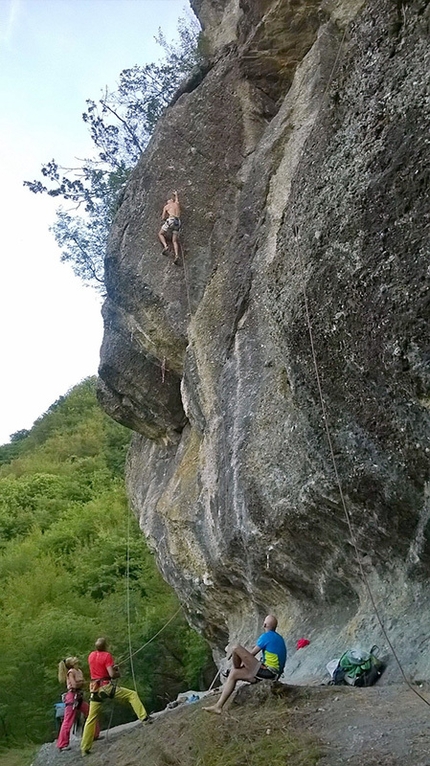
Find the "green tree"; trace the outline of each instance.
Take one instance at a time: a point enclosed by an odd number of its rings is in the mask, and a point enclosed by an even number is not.
[[[85,159],[74,168],[64,168],[53,159],[42,167],[42,179],[23,182],[33,193],[45,193],[52,197],[58,197],[74,205],[72,210],[59,209],[52,231],[62,253],[61,260],[70,263],[75,274],[87,284],[103,291],[103,262],[108,233],[126,182],[134,166],[145,148],[159,118],[170,102],[181,81],[203,60],[199,46],[200,28],[195,18],[190,16],[178,22],[178,43],[168,43],[160,29],[156,40],[164,51],[164,58],[159,62],[131,68],[121,71],[117,90],[106,90],[99,100],[86,100],[86,110],[82,116],[89,129],[95,151],[95,157]]]
[[[0,652],[2,659],[2,680],[0,686],[0,744],[12,745],[27,740],[38,742],[54,737],[53,705],[62,691],[56,679],[58,659],[74,653],[84,660],[98,635],[108,635],[115,656],[123,660],[122,675],[125,685],[133,685],[132,667],[129,661],[129,636],[133,651],[140,650],[180,608],[174,593],[161,578],[136,522],[128,507],[123,476],[124,461],[131,432],[105,416],[95,396],[96,379],[89,378],[58,399],[19,441],[20,453],[0,467],[0,605],[2,617],[0,624]],[[182,691],[195,686],[208,659],[208,650],[201,637],[191,631],[180,611],[175,618],[158,637],[135,655],[133,667],[139,694],[151,710]],[[116,705],[113,722],[122,722],[130,714],[127,709]]]
[[[0,446],[0,466],[5,463],[9,462],[15,457],[19,454],[22,448],[22,442],[26,439],[30,432],[24,429],[22,430],[10,435],[10,443]]]

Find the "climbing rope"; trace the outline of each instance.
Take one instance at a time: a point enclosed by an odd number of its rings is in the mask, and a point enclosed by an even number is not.
[[[388,634],[378,608],[369,582],[363,567],[351,516],[346,503],[338,470],[330,431],[329,422],[322,389],[321,381],[315,348],[313,328],[309,308],[305,277],[305,268],[298,237],[299,230],[296,219],[296,199],[292,190],[292,208],[293,228],[296,251],[302,277],[302,290],[304,299],[305,315],[315,375],[329,450],[334,473],[345,518],[353,546],[361,577],[369,597],[373,609],[383,635],[390,649],[399,669],[403,679],[411,691],[419,697],[424,703],[430,707],[430,702],[415,688],[407,677],[394,646]],[[346,34],[347,28],[345,28],[338,51],[323,94],[320,110],[335,73]]]
[[[298,231],[295,216],[295,202],[293,201],[292,209],[294,229],[294,237],[302,278],[302,288],[304,300],[305,314],[315,375],[329,450],[334,473],[344,514],[360,571],[360,575],[365,586],[371,603],[382,632],[393,655],[405,682],[412,691],[430,707],[430,702],[413,686],[407,677],[393,644],[390,639],[380,614],[367,577],[363,567],[351,516],[346,503],[336,461],[322,389],[314,342],[314,336],[310,314],[309,305],[304,274],[304,264],[299,244]]]
[[[302,278],[305,315],[315,375],[327,441],[334,474],[346,522],[358,565],[361,578],[365,587],[381,630],[397,664],[403,679],[411,691],[423,701],[426,705],[430,706],[430,702],[414,687],[407,677],[394,646],[388,634],[378,608],[367,577],[363,567],[351,515],[347,506],[338,470],[322,388],[314,341],[314,335],[309,308],[309,304],[304,274],[304,263],[299,243],[298,230],[295,214],[295,202],[293,196],[292,214],[294,226],[294,238],[297,255],[301,270]],[[133,663],[133,658],[158,637],[162,633],[181,611],[180,606],[159,631],[133,653],[131,647],[130,602],[130,522],[128,519],[127,544],[127,614],[129,650],[127,655],[120,659],[117,664],[121,665],[130,660],[134,684],[136,690],[136,682]],[[345,28],[334,63],[327,82],[321,102],[323,103],[337,67],[346,34]],[[185,260],[183,247],[180,243],[189,313],[192,317],[190,296],[188,267]],[[165,369],[165,358],[161,365],[162,382],[164,383]],[[210,685],[211,690],[220,674],[219,670]]]
[[[131,655],[131,629],[130,606],[130,518],[131,510],[128,508],[127,523],[127,532],[126,555],[126,611],[128,635],[129,651]],[[115,695],[112,701],[111,711],[106,732],[106,742],[109,742],[109,734],[112,724],[115,706]],[[130,663],[132,676],[133,680],[134,688],[137,694],[137,687],[133,661],[130,655]]]
[[[155,634],[138,649],[132,653],[131,644],[131,627],[130,604],[130,536],[131,538],[130,521],[131,511],[129,508],[127,524],[127,541],[126,564],[126,604],[127,626],[129,651],[127,655],[123,655],[116,663],[117,666],[122,665],[126,662],[130,661],[132,675],[134,687],[137,694],[137,686],[133,660],[133,657],[141,651],[159,636],[180,612],[182,607],[179,607],[176,611],[156,634]],[[115,697],[113,697],[109,721],[106,731],[106,743],[109,739],[109,734],[112,724],[115,706]]]
[[[215,676],[208,689],[208,691],[210,691],[212,690],[214,686],[216,681],[220,675],[221,671],[221,668],[219,668]]]
[[[126,609],[127,621],[128,639],[130,660],[130,664],[134,687],[134,688],[137,693],[137,687],[133,659],[131,643],[131,628],[130,605],[130,521],[131,511],[129,507],[127,518],[127,540],[126,563]]]
[[[173,620],[183,608],[179,607],[176,611],[163,626],[159,631],[134,652],[131,652],[130,623],[128,627],[129,641],[129,653],[121,658],[115,663],[119,666],[130,660],[131,664],[135,691],[137,692],[137,689],[132,658],[158,637]],[[106,743],[109,739],[109,732],[111,728],[113,718],[115,703],[115,696],[112,701],[111,713],[106,731]],[[128,622],[129,620],[129,611],[128,613]]]
[[[139,653],[162,633],[181,611],[182,607],[180,606],[176,611],[162,627],[159,631],[155,634],[138,649],[132,653],[123,656],[116,664],[121,665]]]
[[[184,250],[181,240],[179,240],[179,244],[181,252],[182,261],[184,273],[184,278],[186,289],[188,308],[190,319],[192,315],[191,306],[189,286],[189,275],[187,274],[188,266],[186,262]]]
[[[131,638],[131,626],[130,603],[130,562],[131,516],[131,511],[129,508],[127,519],[127,533],[126,556],[126,610],[127,624],[128,642],[129,650],[127,655],[123,655],[116,663],[118,665],[124,664],[126,661],[130,661],[131,668],[135,691],[137,692],[136,681],[133,661],[133,657],[141,651],[157,637],[173,620],[181,610],[181,605],[176,611],[156,634],[146,642],[136,651],[132,653]]]
[[[109,734],[112,724],[115,706],[115,695],[112,700],[111,712],[110,715],[108,725],[106,731],[105,740],[106,744],[109,740]]]

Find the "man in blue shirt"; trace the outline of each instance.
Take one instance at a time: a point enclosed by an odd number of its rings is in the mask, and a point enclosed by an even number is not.
[[[234,691],[237,681],[241,680],[251,682],[264,679],[275,680],[282,674],[286,660],[287,652],[284,639],[276,632],[277,620],[274,615],[269,615],[265,618],[263,626],[265,632],[258,638],[255,647],[250,651],[239,645],[233,647],[232,652],[233,668],[229,674],[221,695],[216,704],[202,709],[208,712],[220,714],[224,705]],[[255,656],[262,652],[262,661],[258,660]]]

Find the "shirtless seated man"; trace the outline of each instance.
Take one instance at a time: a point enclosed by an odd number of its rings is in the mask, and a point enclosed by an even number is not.
[[[171,236],[174,252],[174,263],[179,266],[179,235],[181,226],[180,215],[180,205],[177,191],[174,191],[173,198],[168,199],[166,204],[163,209],[162,214],[162,218],[164,222],[158,234],[158,238],[163,246],[163,255],[168,255],[169,251],[169,247],[166,238],[166,234]]]
[[[235,646],[232,651],[233,668],[230,672],[217,704],[203,708],[206,712],[220,714],[224,705],[234,691],[236,685],[239,680],[247,681],[251,683],[262,679],[275,680],[282,674],[286,660],[287,652],[284,639],[276,630],[278,621],[274,615],[268,615],[264,621],[263,627],[265,632],[258,638],[256,644],[250,651],[239,645]],[[262,652],[262,661],[258,660],[256,655]]]

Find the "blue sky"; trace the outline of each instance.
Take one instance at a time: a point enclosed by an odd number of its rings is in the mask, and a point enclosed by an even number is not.
[[[87,375],[96,373],[102,333],[99,299],[91,289],[84,287],[67,266],[60,263],[60,253],[48,228],[54,221],[57,204],[54,200],[33,194],[21,184],[39,177],[41,164],[53,158],[65,166],[74,164],[76,157],[89,156],[91,143],[81,116],[87,98],[97,99],[107,85],[113,90],[122,69],[158,59],[162,52],[153,39],[161,25],[167,39],[175,38],[178,18],[188,12],[187,0],[0,0],[0,234],[1,240],[0,307],[0,444],[7,442],[11,433],[28,427],[61,395]]]

